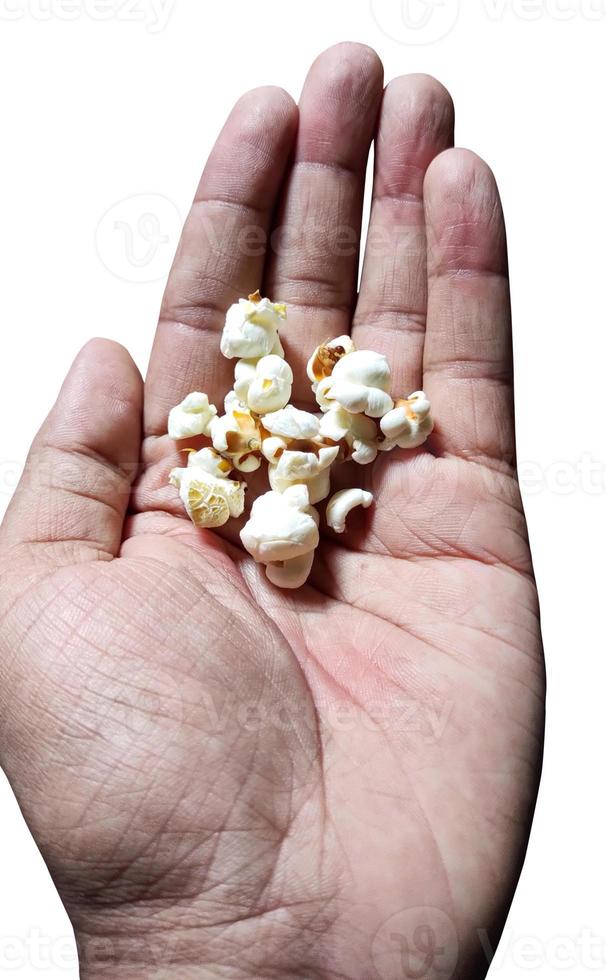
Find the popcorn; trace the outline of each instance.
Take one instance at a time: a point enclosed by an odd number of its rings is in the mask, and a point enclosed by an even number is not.
[[[310,573],[319,539],[319,515],[313,505],[328,498],[326,524],[338,534],[345,532],[348,514],[356,507],[369,508],[374,495],[359,488],[341,490],[330,497],[332,466],[349,460],[364,466],[374,461],[379,451],[420,446],[434,429],[429,402],[422,390],[394,401],[391,394],[391,372],[385,356],[371,350],[358,351],[349,336],[337,337],[318,346],[307,363],[307,373],[320,410],[316,414],[300,410],[290,403],[294,374],[285,359],[278,331],[286,316],[286,305],[273,303],[256,293],[229,307],[221,340],[221,353],[236,360],[233,389],[227,392],[221,417],[204,393],[193,392],[170,412],[168,428],[173,439],[204,435],[213,443],[198,450],[190,449],[186,466],[174,469],[169,476],[195,526],[214,529],[243,514],[246,483],[230,478],[232,471],[253,472],[266,460],[270,490],[256,499],[240,536],[243,546],[257,562],[265,565],[268,581],[283,589],[302,587]]]
[[[243,472],[252,472],[259,468],[261,464],[260,458],[262,439],[260,424],[248,408],[240,407],[239,401],[235,408],[231,400],[229,411],[223,416],[217,416],[210,423],[210,435],[214,448],[220,453],[232,459],[234,467]]]
[[[269,479],[272,490],[283,492],[293,485],[304,485],[308,491],[310,504],[315,504],[326,498],[330,492],[330,481],[329,468],[336,459],[340,450],[338,445],[332,447],[320,447],[316,452],[312,451],[288,450],[283,451],[276,463],[270,464],[269,471]]]
[[[257,498],[253,504],[249,520],[240,533],[243,545],[256,561],[266,564],[270,562],[283,562],[313,552],[319,543],[318,514],[310,504],[309,496],[306,486],[295,485],[288,488],[282,493],[270,491]]]
[[[168,421],[168,434],[173,439],[178,440],[195,436],[208,434],[210,422],[217,413],[215,406],[210,404],[206,394],[199,392],[192,392],[177,406],[170,411]]]
[[[224,410],[225,414],[230,414],[233,410],[247,411],[247,406],[238,396],[234,390],[230,390],[226,395],[224,399]]]
[[[283,409],[264,416],[263,421],[264,428],[273,435],[293,439],[314,439],[319,433],[319,419],[310,413],[297,409],[291,405],[286,405]]]
[[[332,528],[336,533],[343,533],[346,529],[346,520],[351,510],[359,506],[366,508],[370,507],[373,501],[373,495],[369,492],[358,489],[347,489],[338,492],[333,495],[327,505],[326,514],[326,519],[328,526]]]
[[[378,389],[384,392],[389,392],[391,381],[391,372],[387,359],[382,355],[368,350],[356,350],[340,359],[335,366],[331,375],[333,382],[342,381]]]
[[[312,385],[318,405],[323,413],[329,411],[333,408],[340,407],[330,396],[330,393],[333,383],[331,376],[327,376],[315,385]]]
[[[271,562],[266,565],[266,576],[276,586],[286,589],[295,589],[301,587],[307,580],[312,568],[314,557],[314,550],[298,557],[281,562]]]
[[[270,467],[268,472],[270,485],[272,489],[282,493],[292,486],[299,485],[304,486],[308,491],[311,504],[315,504],[320,502],[328,496],[330,492],[330,475],[328,470],[322,470],[312,477],[304,479],[291,480],[281,477],[276,471],[276,467]]]
[[[326,396],[330,401],[335,401],[343,407],[353,413],[363,413],[373,418],[380,418],[385,414],[390,411],[393,406],[393,402],[389,395],[379,389],[344,381],[333,383],[330,389],[330,394]]]
[[[234,390],[228,394],[227,398],[235,394],[239,402],[244,405],[247,405],[248,392],[251,384],[256,375],[257,364],[259,363],[260,358],[242,358],[237,361],[234,370]]]
[[[323,445],[319,437],[320,420],[315,416],[288,405],[283,410],[263,416],[263,427],[273,435],[263,441],[262,452],[270,464],[268,473],[271,489],[281,492],[296,483],[307,487],[312,505],[326,498],[330,491],[330,481],[329,468],[339,455],[340,447]]]
[[[335,364],[343,357],[356,349],[351,339],[347,334],[329,341],[317,347],[307,364],[307,375],[312,384],[312,389],[315,390],[314,386],[332,374]]]
[[[396,447],[407,449],[417,448],[424,443],[433,430],[433,422],[430,404],[424,392],[418,391],[410,395],[408,399],[397,399],[394,409],[385,415],[380,422],[380,426],[385,439],[379,443],[379,449],[386,450]]]
[[[269,463],[277,463],[281,455],[288,447],[290,441],[278,436],[271,436],[264,439],[262,443],[262,454]]]
[[[384,356],[371,351],[355,350],[342,357],[336,362],[330,375],[319,381],[316,391],[316,396],[322,411],[328,411],[336,403],[353,414],[363,413],[374,418],[380,418],[393,408],[393,401],[389,394],[391,374],[388,362]]]
[[[366,416],[352,414],[338,405],[333,407],[322,416],[319,425],[319,433],[321,438],[328,439],[337,442],[345,442],[348,448],[347,457],[362,465],[366,465],[374,461],[378,453],[378,431],[375,422]]]
[[[289,401],[292,390],[293,376],[291,368],[284,359],[271,353],[255,362],[241,360],[236,365],[234,390],[239,399],[257,414],[271,413],[284,408]]]
[[[285,304],[271,302],[267,299],[263,299],[258,291],[245,299],[241,299],[230,307],[227,313],[220,345],[222,354],[228,358],[257,358],[274,353],[282,356],[283,352],[278,335],[278,329],[282,321],[286,320],[286,308]]]
[[[321,447],[316,451],[285,450],[273,466],[278,477],[295,482],[303,481],[315,476],[332,465],[339,453],[339,446]]]
[[[198,528],[214,528],[222,526],[232,517],[239,517],[243,513],[245,484],[213,475],[201,466],[189,466],[185,468],[176,468],[171,471],[169,478],[170,483],[178,488],[180,497],[191,520]]]
[[[231,461],[222,456],[214,448],[206,447],[198,451],[190,450],[187,463],[187,467],[197,467],[212,475],[220,478],[224,478],[228,476],[233,468]]]
[[[367,465],[375,461],[378,451],[378,432],[376,424],[369,418],[363,415],[354,415],[346,438],[351,451],[351,459],[361,465]]]

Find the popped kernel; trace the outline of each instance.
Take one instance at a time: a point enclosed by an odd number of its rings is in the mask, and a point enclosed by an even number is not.
[[[338,405],[325,412],[321,418],[319,432],[321,438],[331,440],[338,443],[344,443],[347,447],[346,459],[350,458],[361,465],[368,465],[374,461],[378,453],[378,443],[379,433],[376,423],[365,415],[353,414]]]
[[[356,349],[349,335],[343,335],[318,346],[310,358],[307,365],[307,376],[312,383],[312,387],[331,375],[337,362],[343,357]]]
[[[239,407],[239,403],[237,407],[233,407],[223,416],[216,416],[210,423],[210,435],[214,448],[221,454],[232,460],[235,468],[243,472],[252,472],[259,468],[261,464],[262,433],[259,421],[248,408]]]
[[[282,303],[273,303],[260,295],[258,291],[245,299],[241,299],[230,307],[227,313],[220,345],[221,351],[226,358],[257,358],[274,353],[283,356],[283,349],[280,342],[278,332],[280,325],[286,318],[286,305]]]
[[[245,484],[228,479],[215,476],[200,466],[189,466],[184,468],[176,468],[171,471],[169,478],[170,483],[176,486],[187,513],[196,527],[203,528],[215,528],[225,525],[230,517],[239,517],[244,511],[244,502]]]
[[[386,450],[396,447],[407,449],[417,448],[424,443],[433,430],[434,424],[432,419],[430,402],[423,391],[416,391],[406,399],[398,399],[393,410],[386,414],[380,421],[381,430],[385,438],[379,445],[379,449]]]
[[[339,446],[316,446],[312,444],[306,449],[286,449],[280,455],[277,461],[269,466],[269,481],[272,489],[283,492],[291,486],[299,484],[307,487],[311,504],[318,503],[330,494],[330,478],[329,469],[336,459],[340,451]]]
[[[344,533],[346,529],[346,521],[349,514],[352,510],[359,506],[366,508],[370,507],[373,501],[373,495],[369,492],[354,488],[340,491],[333,495],[327,505],[326,516],[327,524],[337,533]]]
[[[260,415],[277,411],[284,408],[290,400],[292,390],[293,376],[291,368],[284,359],[272,353],[259,359],[251,372],[251,361],[239,361],[236,366],[234,390],[243,403],[252,411]]]
[[[362,413],[374,418],[380,418],[393,408],[393,401],[389,394],[391,382],[391,372],[386,357],[373,351],[356,350],[346,354],[337,361],[330,375],[321,380],[317,386],[316,395],[320,408],[324,411],[329,411],[336,404],[354,414]]]
[[[185,397],[182,402],[170,411],[168,421],[168,433],[171,438],[177,440],[202,435],[208,435],[210,423],[217,413],[215,406],[210,404],[206,394],[199,392],[192,392]]]
[[[318,514],[310,504],[307,488],[301,485],[295,485],[288,488],[282,493],[270,491],[257,498],[252,506],[249,520],[241,531],[241,539],[244,546],[256,561],[264,564],[292,559],[314,550],[319,543]]]

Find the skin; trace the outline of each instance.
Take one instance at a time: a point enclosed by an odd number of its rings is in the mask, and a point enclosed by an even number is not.
[[[84,978],[350,978],[372,980],[485,976],[519,874],[534,806],[542,751],[544,682],[537,597],[515,467],[509,298],[504,225],[494,175],[474,153],[454,148],[452,99],[438,82],[420,74],[398,78],[385,89],[379,57],[365,46],[343,44],[324,52],[311,68],[298,107],[284,91],[271,87],[250,92],[235,106],[206,165],[170,276],[145,385],[127,351],[109,340],[93,340],[79,354],[35,443],[1,531],[0,739],[2,762],[74,925]],[[233,365],[218,354],[220,333],[227,305],[257,289],[290,307],[282,341],[298,382],[293,398],[302,408],[311,403],[303,366],[315,344],[350,330],[357,345],[389,356],[397,395],[424,387],[433,404],[437,430],[420,451],[382,454],[373,466],[344,468],[335,486],[362,486],[375,494],[374,507],[351,515],[344,537],[325,531],[309,583],[295,593],[276,590],[239,546],[237,523],[216,533],[192,528],[166,475],[184,456],[165,434],[168,410],[193,389],[205,391],[219,405],[233,378]],[[369,241],[357,296],[358,247],[367,156],[374,137],[375,165]],[[267,488],[260,477],[250,480],[249,500]]]

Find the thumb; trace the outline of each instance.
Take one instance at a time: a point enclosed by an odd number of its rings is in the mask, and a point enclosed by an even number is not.
[[[22,477],[3,521],[1,543],[4,548],[26,545],[45,552],[60,563],[114,557],[118,552],[132,483],[137,471],[139,459],[143,385],[139,371],[126,349],[110,340],[96,339],[86,344],[74,361],[54,406],[35,439],[30,451]]]

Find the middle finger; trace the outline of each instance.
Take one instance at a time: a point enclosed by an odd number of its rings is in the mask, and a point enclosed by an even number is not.
[[[309,405],[313,400],[305,372],[305,365],[314,348],[324,340],[349,332],[352,312],[356,296],[360,238],[366,165],[381,100],[383,77],[382,65],[376,53],[364,45],[345,43],[328,49],[312,65],[304,86],[299,107],[299,129],[292,167],[282,194],[263,293],[288,304],[288,317],[281,338],[296,379],[292,398]]]

